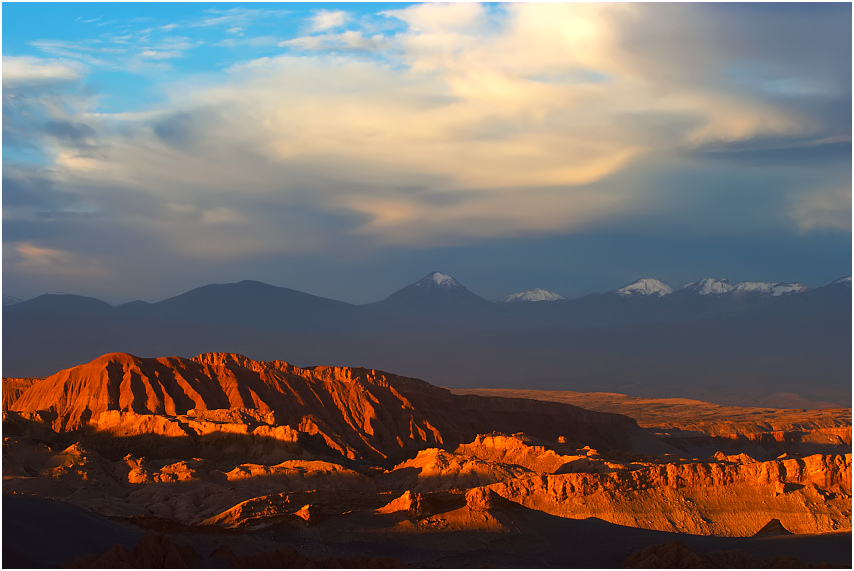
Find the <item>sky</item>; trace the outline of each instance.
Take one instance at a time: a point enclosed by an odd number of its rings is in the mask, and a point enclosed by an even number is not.
[[[707,277],[744,281],[801,282],[814,288],[851,273],[851,52],[850,3],[666,4],[55,3],[2,3],[3,153],[3,293],[25,300],[47,292],[76,293],[118,303],[138,299],[158,301],[202,285],[253,279],[354,303],[374,302],[436,269],[452,275],[477,294],[491,299],[538,286],[571,297],[615,289],[642,277],[656,277],[674,285]]]

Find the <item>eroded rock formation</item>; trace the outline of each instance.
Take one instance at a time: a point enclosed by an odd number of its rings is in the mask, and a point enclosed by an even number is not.
[[[771,447],[751,448],[751,438],[725,439],[732,447],[697,455],[684,443],[670,447],[624,415],[586,410],[563,403],[454,394],[421,381],[371,370],[334,367],[297,368],[281,361],[261,363],[233,354],[205,354],[192,359],[144,359],[113,353],[31,384],[4,412],[4,492],[62,499],[104,516],[158,528],[229,534],[286,527],[321,534],[349,529],[382,530],[396,538],[464,530],[512,536],[524,528],[522,521],[595,519],[635,529],[743,538],[843,532],[851,530],[851,452],[801,455],[803,441],[775,440],[784,453],[769,458]],[[119,548],[87,564],[200,563],[193,554],[149,537],[136,549]],[[639,562],[706,562],[705,556],[673,547],[640,555]],[[269,551],[258,560],[223,550],[221,560],[246,566],[291,561],[293,553]],[[733,426],[718,418],[701,425],[710,446]],[[794,431],[776,411],[774,420],[755,434]],[[846,430],[830,426],[820,417],[821,430]],[[682,430],[700,430],[683,419]],[[340,530],[335,522],[345,518],[349,522]],[[810,420],[801,411],[801,428]],[[310,556],[309,563],[327,559]]]
[[[668,447],[651,438],[632,419],[616,414],[593,412],[569,405],[526,400],[456,395],[425,382],[372,370],[337,367],[297,368],[282,361],[258,362],[239,355],[219,353],[202,354],[190,360],[176,357],[147,359],[117,353],[105,355],[85,365],[67,369],[34,384],[11,405],[9,410],[50,419],[55,430],[73,430],[88,426],[123,436],[134,432],[180,437],[227,432],[267,436],[279,440],[293,440],[293,431],[322,437],[328,447],[351,459],[362,458],[377,460],[404,456],[429,446],[454,446],[495,430],[507,433],[523,432],[552,441],[562,436],[598,447],[627,450],[664,451]],[[209,413],[222,410],[251,411],[251,419],[210,419]]]

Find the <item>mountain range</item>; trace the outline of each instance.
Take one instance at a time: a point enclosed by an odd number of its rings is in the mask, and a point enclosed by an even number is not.
[[[444,386],[592,390],[700,398],[720,402],[806,405],[810,403],[850,405],[851,345],[851,277],[809,290],[804,285],[707,279],[674,288],[659,280],[644,278],[617,290],[569,300],[541,289],[514,294],[499,302],[488,302],[445,273],[435,272],[377,302],[355,305],[255,281],[207,285],[156,303],[137,301],[114,306],[93,298],[67,294],[48,294],[3,307],[3,376],[44,376],[106,353],[127,352],[136,355],[194,355],[211,351],[238,352],[262,360],[286,359],[305,367],[317,362],[392,370]]]
[[[803,283],[761,282],[741,282],[734,285],[726,279],[704,278],[695,282],[688,282],[674,288],[665,282],[655,278],[643,278],[613,291],[620,295],[652,295],[665,296],[677,291],[684,291],[701,295],[730,293],[731,292],[769,294],[775,296],[804,292],[809,289]],[[422,279],[391,294],[384,302],[403,304],[429,304],[428,299],[435,299],[446,305],[452,299],[484,299],[471,292],[453,277],[438,271],[433,271]],[[568,300],[564,296],[548,290],[535,288],[520,292],[516,292],[495,300],[494,303],[557,301]],[[218,290],[211,284],[160,302],[180,303],[181,299],[205,300],[212,301]],[[246,279],[239,284],[253,284],[244,287],[256,287],[263,296],[264,289],[276,287]],[[14,296],[3,295],[3,306],[16,305],[25,301]],[[851,275],[838,279],[828,285],[851,285]],[[152,305],[141,301],[135,301],[123,305],[130,307],[141,307]],[[69,295],[60,293],[38,296],[64,296]],[[311,295],[289,290],[306,296]],[[276,288],[283,291],[287,288]]]

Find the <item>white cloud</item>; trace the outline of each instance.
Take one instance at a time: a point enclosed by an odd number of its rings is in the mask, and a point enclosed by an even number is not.
[[[368,37],[357,31],[346,31],[339,34],[324,34],[300,37],[277,43],[281,47],[291,47],[311,51],[338,51],[369,52],[383,49],[388,43],[385,37],[379,34]]]
[[[311,35],[281,42],[293,52],[231,65],[223,78],[191,78],[170,87],[168,107],[144,113],[98,114],[106,128],[92,150],[56,148],[54,176],[59,183],[105,196],[119,188],[160,205],[217,204],[205,210],[162,205],[159,220],[124,212],[128,223],[167,242],[182,255],[216,259],[272,252],[314,251],[340,232],[378,242],[432,245],[505,235],[579,231],[645,210],[664,200],[658,188],[611,180],[621,171],[650,157],[667,157],[656,164],[678,164],[691,149],[759,138],[814,136],[820,128],[811,114],[769,99],[765,90],[703,80],[724,68],[727,58],[702,41],[704,52],[670,53],[632,39],[631,26],[659,8],[631,5],[561,3],[484,6],[476,4],[421,4],[388,13],[409,26],[401,33],[368,36],[359,30]],[[803,228],[842,227],[834,213],[845,200],[814,197],[799,204],[792,215]],[[317,32],[344,25],[346,13],[323,11],[314,16]],[[238,26],[255,14],[229,11],[212,16],[207,25]],[[344,230],[327,231],[324,224],[334,217],[352,222]],[[150,45],[145,50],[168,53],[169,45]],[[176,51],[195,45],[185,38]]]
[[[347,12],[340,10],[328,10],[322,9],[315,13],[310,19],[310,30],[313,32],[325,31],[343,26],[348,21],[349,17]]]
[[[243,36],[236,38],[228,38],[215,43],[216,46],[233,48],[238,46],[243,47],[243,46],[256,48],[269,47],[280,45],[281,43],[280,39],[274,36],[266,36],[244,37]]]
[[[178,58],[183,56],[182,52],[178,51],[166,51],[148,50],[144,50],[139,54],[142,58],[158,60]]]
[[[417,33],[430,32],[439,32],[443,33],[467,28],[478,23],[485,15],[485,7],[479,3],[465,2],[456,3],[428,3],[416,4],[400,10],[394,10],[383,12],[384,15],[394,17],[407,23],[412,31]]]
[[[83,67],[75,62],[43,59],[29,56],[3,56],[2,63],[3,87],[14,87],[22,85],[44,84],[59,81],[66,81],[78,79],[83,75]]]

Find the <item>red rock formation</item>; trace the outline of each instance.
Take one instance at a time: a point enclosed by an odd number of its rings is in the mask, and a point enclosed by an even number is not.
[[[56,374],[34,384],[15,401],[12,410],[54,418],[53,425],[56,430],[74,430],[90,423],[100,427],[121,424],[126,414],[165,418],[162,435],[205,434],[205,426],[199,424],[198,414],[219,409],[248,410],[257,416],[266,414],[268,426],[288,425],[299,432],[320,435],[331,448],[350,458],[385,459],[429,447],[471,442],[480,432],[524,432],[553,442],[561,436],[602,448],[658,450],[666,448],[639,428],[633,420],[616,414],[592,412],[569,405],[525,400],[456,395],[422,381],[366,369],[335,367],[298,368],[281,361],[257,362],[239,355],[220,353],[202,354],[191,360],[176,357],[143,359],[118,352]],[[180,415],[193,416],[194,425],[186,419],[173,420]],[[131,424],[137,425],[141,420],[136,416]]]
[[[19,398],[22,393],[40,379],[36,378],[2,378],[2,410],[7,411],[15,401]]]
[[[851,454],[786,459],[738,464],[711,462],[683,462],[642,466],[602,473],[530,474],[489,486],[501,495],[527,507],[560,516],[575,518],[596,517],[621,525],[687,533],[739,536],[752,536],[772,517],[779,519],[786,528],[796,533],[812,533],[851,530]]]
[[[453,389],[454,394],[462,394],[531,399],[566,403],[592,410],[624,414],[637,420],[640,426],[649,430],[663,440],[693,457],[709,456],[720,450],[745,452],[759,459],[772,459],[784,452],[796,453],[804,456],[812,454],[843,454],[851,450],[852,438],[851,409],[823,409],[817,410],[760,408],[727,406],[683,398],[657,398],[635,397],[612,393],[585,393],[570,391],[549,391],[510,389]]]

